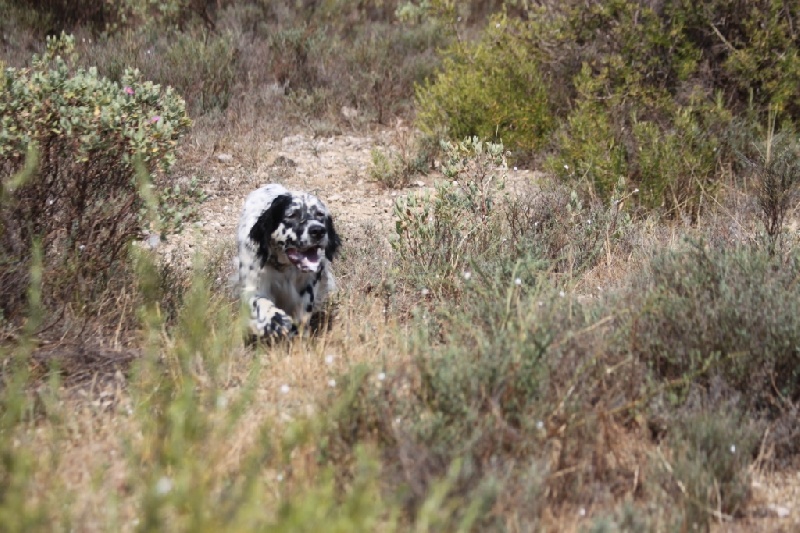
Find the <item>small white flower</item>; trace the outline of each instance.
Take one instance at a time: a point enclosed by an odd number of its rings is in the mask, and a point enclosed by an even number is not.
[[[564,166],[565,170],[569,170],[569,167],[566,163]]]
[[[514,171],[517,171],[518,169],[515,165],[513,168]]]
[[[430,292],[427,288],[423,288],[421,291],[422,296],[427,296]]]
[[[335,356],[333,354],[330,354],[326,355],[324,360],[327,365],[332,365],[334,361]]]
[[[542,307],[544,305],[543,301],[538,301],[538,306]]]
[[[287,394],[288,393],[290,389],[288,385],[287,384],[283,384],[280,388],[280,392],[283,394]]]
[[[634,194],[639,193],[639,188],[635,188],[633,192]]]
[[[452,183],[455,187],[456,186],[458,185],[458,181],[457,180],[453,180]]]
[[[155,487],[156,493],[160,495],[164,495],[168,493],[172,490],[172,481],[167,477],[161,477],[157,482]]]
[[[380,372],[377,376],[377,379],[380,381],[384,381],[386,377],[386,375],[384,372]]]
[[[496,27],[498,30],[501,26],[501,24],[499,23],[498,24],[497,22]]]
[[[592,220],[590,219],[588,219],[587,222],[588,225],[591,225],[592,224]]]
[[[514,281],[515,285],[520,286],[521,286],[522,282],[523,281],[519,278],[516,278]]]
[[[736,453],[736,448],[735,444],[734,444],[730,446],[730,452],[733,453],[731,454]]]
[[[228,403],[228,401],[227,397],[223,395],[219,395],[216,401],[216,405],[218,409],[223,409],[227,407]]]
[[[534,227],[538,227],[539,223],[537,220],[535,223],[534,221]]]
[[[563,298],[564,296],[565,298],[565,293],[563,290],[559,292],[559,296]]]
[[[585,508],[581,507],[579,510],[579,515],[583,517],[584,516],[586,515],[586,511]]]
[[[282,473],[278,473],[276,477],[277,481],[281,482],[282,480],[283,482],[284,477]]]
[[[544,425],[543,421],[540,420],[536,422],[536,428],[540,430],[543,429]]]
[[[336,386],[336,380],[334,379],[330,379],[328,382],[328,386],[331,388],[335,388]]]
[[[79,250],[83,251],[85,249],[85,245],[79,245]]]
[[[471,272],[467,271],[466,270],[463,274],[464,279],[468,281],[471,277]]]

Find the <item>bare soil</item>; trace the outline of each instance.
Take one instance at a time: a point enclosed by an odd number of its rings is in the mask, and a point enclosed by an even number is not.
[[[209,175],[203,187],[209,198],[200,207],[199,220],[182,233],[169,236],[160,249],[166,257],[188,264],[198,248],[206,250],[219,246],[228,246],[233,243],[241,207],[247,194],[256,188],[271,183],[280,183],[288,188],[309,191],[320,197],[332,211],[337,229],[346,243],[358,240],[364,225],[373,226],[387,241],[393,233],[392,220],[393,205],[398,197],[432,192],[434,182],[442,176],[433,169],[428,175],[416,177],[410,187],[397,190],[388,189],[370,179],[371,153],[375,148],[386,152],[396,145],[396,137],[408,135],[406,129],[383,129],[367,136],[348,135],[320,138],[301,133],[287,136],[278,141],[266,141],[260,149],[260,162],[248,162],[246,154],[216,153],[205,158],[203,172]],[[529,181],[539,176],[538,172],[521,169],[509,169],[508,181],[511,186]]]

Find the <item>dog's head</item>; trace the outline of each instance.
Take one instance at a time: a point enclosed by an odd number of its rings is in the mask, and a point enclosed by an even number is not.
[[[321,268],[323,256],[332,261],[342,243],[334,228],[332,217],[324,204],[313,195],[301,192],[288,192],[275,197],[271,204],[261,215],[251,229],[250,238],[257,243],[262,260],[284,267],[291,265],[304,272],[316,272]]]

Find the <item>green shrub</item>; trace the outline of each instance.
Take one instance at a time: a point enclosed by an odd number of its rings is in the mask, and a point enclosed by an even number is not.
[[[32,241],[41,238],[47,282],[43,290],[47,298],[89,295],[103,287],[97,281],[111,277],[115,268],[125,256],[127,245],[141,233],[141,202],[133,163],[140,160],[147,171],[165,173],[174,164],[177,142],[190,126],[183,100],[172,91],[142,80],[138,71],[125,71],[121,85],[99,76],[95,69],[74,69],[69,58],[74,41],[70,36],[48,41],[48,52],[42,57],[35,57],[30,68],[5,70],[3,78],[4,89],[0,97],[0,162],[5,186],[11,173],[20,168],[29,149],[35,147],[39,153],[37,171],[30,179],[7,194],[2,206],[0,241],[2,245],[0,265],[4,291],[3,306],[8,312],[18,305],[27,287],[27,272]]]
[[[453,461],[462,461],[462,471],[455,486],[455,494],[469,496],[492,487],[488,504],[509,509],[506,517],[483,516],[482,529],[500,528],[503,519],[526,525],[524,529],[537,530],[541,511],[549,501],[583,502],[592,497],[597,485],[632,473],[621,465],[611,466],[602,459],[609,449],[596,436],[601,424],[597,419],[611,407],[606,400],[625,405],[630,383],[642,378],[639,365],[618,358],[605,352],[604,328],[614,311],[588,308],[549,285],[542,273],[525,267],[525,258],[511,258],[493,272],[475,268],[469,278],[460,277],[461,293],[430,312],[423,306],[418,308],[409,344],[409,362],[379,375],[380,369],[336,379],[356,392],[347,407],[337,415],[321,459],[346,465],[355,445],[367,442],[379,445],[388,491],[403,494],[412,514],[431,489],[431,480],[439,478]]]
[[[595,0],[588,2],[549,3],[526,8],[522,17],[512,15],[512,9],[490,19],[477,40],[458,42],[447,51],[441,73],[417,90],[419,126],[424,130],[443,128],[454,138],[475,134],[488,138],[502,138],[508,149],[530,158],[549,148],[550,169],[564,179],[583,181],[606,202],[620,176],[641,190],[641,202],[648,208],[659,207],[668,213],[687,212],[694,218],[704,204],[703,197],[715,194],[722,169],[737,166],[733,141],[745,115],[762,120],[771,108],[778,111],[778,119],[794,124],[800,119],[800,83],[800,52],[792,28],[799,9],[779,0],[762,0],[754,4],[721,0],[698,5],[682,0],[663,1],[658,7],[636,0]],[[556,135],[545,144],[541,142],[557,124]]]
[[[406,186],[410,183],[411,173],[407,172],[398,158],[392,157],[392,153],[387,156],[383,151],[374,148],[371,152],[371,165],[369,169],[369,174],[371,179],[389,188],[401,188]]]
[[[670,461],[660,454],[656,461],[657,477],[662,478],[668,492],[683,512],[681,529],[708,531],[711,523],[730,517],[740,516],[751,494],[751,482],[749,468],[759,441],[759,434],[741,415],[715,411],[686,416],[670,435],[669,444],[672,453]]]
[[[668,80],[661,80],[667,87],[651,86],[628,68],[632,57],[599,66],[586,63],[574,78],[576,93],[573,109],[555,136],[556,152],[548,163],[549,168],[562,179],[587,184],[591,191],[605,201],[610,199],[616,183],[622,178],[640,190],[639,201],[647,208],[661,208],[666,214],[688,213],[696,217],[704,196],[715,194],[715,178],[724,157],[731,157],[731,150],[725,147],[732,121],[730,113],[718,102],[707,102],[702,95],[691,95],[683,101],[676,101],[670,94]]]
[[[605,409],[596,403],[587,413],[587,402],[604,401],[610,387],[616,403],[641,393],[637,386],[632,394],[625,383],[641,378],[642,366],[629,360],[621,374],[606,371],[628,355],[606,350],[605,327],[615,311],[609,307],[585,307],[552,284],[554,268],[579,270],[597,262],[608,244],[615,246],[618,231],[624,232],[624,215],[617,209],[589,208],[567,191],[526,191],[530,196],[503,190],[505,171],[502,146],[470,139],[460,143],[443,143],[443,174],[449,181],[438,184],[434,197],[411,196],[396,203],[397,235],[392,243],[395,253],[391,284],[397,292],[410,291],[416,301],[407,309],[413,317],[408,362],[386,373],[384,378],[356,373],[338,381],[351,384],[356,394],[337,420],[323,459],[347,464],[355,445],[366,442],[379,444],[390,490],[401,492],[411,513],[430,492],[432,480],[441,477],[452,462],[461,460],[462,470],[455,486],[455,494],[469,496],[490,488],[491,502],[512,507],[514,519],[536,530],[543,499],[582,501],[591,493],[592,483],[624,473],[595,459],[597,440],[590,438],[599,423],[593,412]],[[547,430],[551,422],[562,428],[557,438]],[[482,527],[498,526],[488,516]],[[577,240],[567,251],[559,243]]]
[[[588,182],[597,194],[606,200],[620,179],[628,175],[628,165],[625,147],[618,137],[618,132],[612,119],[612,115],[601,101],[594,96],[593,92],[597,90],[597,85],[588,66],[584,66],[579,79],[576,83],[580,95],[575,110],[568,116],[566,124],[557,132],[556,137],[559,148],[558,156],[549,162],[550,169],[563,180]]]
[[[550,106],[550,93],[552,89],[541,72],[538,53],[529,45],[525,22],[499,15],[491,19],[480,39],[474,43],[455,42],[446,52],[441,72],[417,88],[417,123],[421,130],[430,135],[439,135],[443,129],[450,138],[459,139],[475,136],[502,142],[507,148],[528,152],[543,146],[546,135],[553,129],[554,120]]]
[[[371,164],[368,170],[369,175],[372,180],[388,188],[402,188],[410,185],[412,179],[415,175],[427,173],[431,166],[431,162],[438,147],[438,143],[428,136],[414,136],[407,132],[399,132],[396,144],[385,151],[377,148],[371,151]]]
[[[161,85],[171,87],[185,99],[187,109],[193,117],[217,110],[226,109],[233,95],[240,68],[241,55],[231,34],[222,32],[212,33],[205,30],[190,30],[172,33],[168,37],[156,31],[142,30],[116,33],[98,38],[97,43],[86,50],[92,52],[91,57],[84,57],[82,61],[96,66],[99,72],[113,81],[121,83],[126,71],[133,67],[139,70],[143,77]]]
[[[774,121],[770,126],[766,141],[755,161],[748,161],[757,178],[757,188],[756,195],[760,209],[760,216],[766,233],[768,246],[771,253],[775,253],[784,240],[784,225],[791,206],[795,205],[800,183],[800,144],[792,131],[774,132]]]
[[[513,192],[505,191],[506,167],[502,145],[482,142],[474,138],[458,143],[442,142],[442,172],[448,180],[436,184],[436,191],[432,196],[410,195],[397,201],[395,206],[396,238],[391,242],[396,255],[392,271],[400,289],[413,291],[435,301],[457,299],[462,287],[462,277],[477,269],[490,273],[503,273],[509,276],[515,263],[523,280],[538,273],[547,272],[569,281],[618,252],[629,253],[632,246],[629,239],[633,229],[633,218],[622,207],[636,194],[625,192],[625,181],[618,182],[608,206],[599,201],[583,202],[577,193],[562,186],[532,185]]]
[[[657,533],[665,531],[678,531],[682,517],[676,508],[663,507],[658,504],[639,505],[627,499],[623,504],[614,509],[613,513],[602,515],[593,519],[589,527],[585,529],[586,533]]]
[[[709,376],[718,375],[733,389],[740,392],[746,407],[777,414],[781,408],[781,397],[793,402],[800,400],[800,323],[798,305],[800,294],[796,280],[800,273],[800,261],[795,251],[784,258],[771,256],[767,251],[741,246],[730,249],[691,243],[678,250],[665,252],[652,259],[647,272],[632,286],[630,309],[637,309],[628,336],[629,347],[637,357],[648,364],[660,379],[707,383]]]
[[[471,259],[490,253],[495,254],[502,243],[497,237],[502,221],[496,203],[505,178],[505,168],[502,144],[484,143],[475,137],[458,143],[443,142],[444,161],[441,168],[448,181],[437,184],[434,197],[419,197],[413,194],[395,203],[396,237],[392,244],[397,255],[408,268],[400,267],[400,274],[410,286],[426,291],[438,297],[446,297],[459,289],[457,281],[470,264]]]
[[[800,14],[800,5],[782,0],[760,0],[753,2],[733,2],[729,0],[712,0],[701,5],[687,0],[674,0],[667,4],[664,14],[680,32],[679,39],[694,49],[699,61],[708,64],[714,76],[713,84],[724,90],[737,112],[743,112],[751,102],[757,106],[760,115],[764,116],[770,107],[780,110],[781,118],[787,117],[796,122],[800,117],[800,104],[798,98],[800,83],[800,44],[797,39],[794,22]]]

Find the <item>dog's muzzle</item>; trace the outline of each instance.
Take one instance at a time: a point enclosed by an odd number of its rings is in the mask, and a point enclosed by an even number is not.
[[[323,250],[319,247],[308,248],[310,249],[288,248],[286,250],[286,254],[291,263],[300,270],[304,272],[314,272],[319,269],[323,255]]]
[[[285,250],[286,255],[291,263],[297,268],[304,272],[316,272],[320,267],[322,259],[324,256],[324,249],[327,243],[327,231],[324,225],[319,224],[315,224],[307,227],[300,240],[297,246],[288,246]]]

